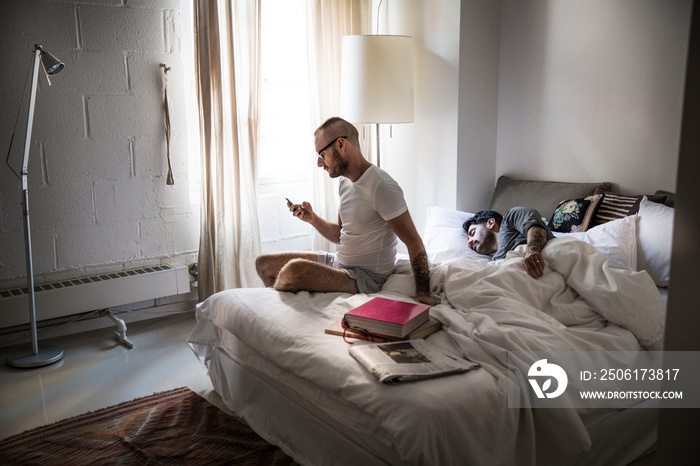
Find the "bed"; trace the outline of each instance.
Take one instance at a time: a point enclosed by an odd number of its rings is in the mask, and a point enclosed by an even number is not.
[[[557,234],[543,252],[548,268],[536,286],[521,268],[522,247],[512,252],[504,261],[492,262],[468,249],[460,226],[469,213],[431,206],[423,238],[431,263],[431,288],[443,301],[432,309],[430,315],[442,323],[442,329],[426,338],[430,343],[480,364],[479,368],[460,374],[390,386],[380,383],[348,354],[348,344],[341,337],[325,334],[324,329],[338,320],[344,313],[376,296],[410,300],[415,295],[410,267],[405,257],[397,257],[397,268],[378,295],[331,293],[280,293],[268,288],[234,289],[215,294],[197,306],[197,323],[187,342],[206,367],[214,387],[229,408],[266,439],[303,464],[626,464],[653,450],[656,437],[656,409],[547,409],[507,408],[507,353],[522,350],[594,351],[601,350],[638,351],[662,349],[673,210],[671,193],[626,196],[633,206],[616,212],[619,217],[596,225],[594,212],[606,210],[602,200],[615,198],[615,187],[608,183],[559,183],[517,180],[500,177],[490,207],[503,212],[516,205],[531,205],[549,218],[567,200],[582,200],[578,213],[566,228],[579,231]]]

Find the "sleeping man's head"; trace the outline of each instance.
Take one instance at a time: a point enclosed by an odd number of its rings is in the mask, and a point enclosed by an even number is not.
[[[503,216],[497,212],[489,210],[485,210],[477,213],[471,217],[463,224],[463,228],[467,237],[468,246],[479,254],[488,255],[494,254],[498,249],[498,234],[500,231],[500,226]]]

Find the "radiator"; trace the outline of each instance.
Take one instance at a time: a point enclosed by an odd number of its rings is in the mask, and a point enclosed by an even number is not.
[[[46,320],[127,304],[191,292],[188,268],[183,265],[161,265],[54,282],[35,286],[35,297],[37,321]],[[27,291],[26,287],[0,291],[0,329],[29,323],[29,312]]]

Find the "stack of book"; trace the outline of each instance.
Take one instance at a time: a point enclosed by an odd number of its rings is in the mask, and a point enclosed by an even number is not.
[[[430,318],[429,313],[430,306],[421,304],[376,297],[349,312],[339,321],[335,323],[325,330],[326,334],[341,335],[350,338],[381,342],[424,338],[440,329],[441,325],[437,320]]]

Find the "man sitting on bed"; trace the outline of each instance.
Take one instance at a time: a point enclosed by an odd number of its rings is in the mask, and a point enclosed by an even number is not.
[[[317,165],[327,171],[331,178],[340,177],[338,223],[332,223],[316,215],[308,202],[287,205],[294,216],[310,224],[328,240],[338,245],[337,253],[315,252],[292,252],[261,255],[256,260],[257,271],[266,286],[273,286],[276,290],[295,292],[302,290],[316,292],[378,293],[395,266],[397,236],[406,244],[414,276],[418,301],[432,305],[440,302],[430,296],[430,281],[427,255],[422,241],[409,214],[401,188],[388,174],[365,159],[361,152],[357,129],[342,118],[333,117],[319,127],[314,134],[317,153]]]
[[[486,255],[492,255],[492,260],[504,259],[507,253],[522,244],[527,244],[528,248],[523,260],[523,264],[528,274],[536,279],[543,275],[545,265],[541,253],[547,241],[555,238],[537,210],[525,207],[514,207],[508,211],[504,217],[497,212],[489,210],[481,211],[468,219],[463,225],[468,241],[468,246],[476,252]]]

